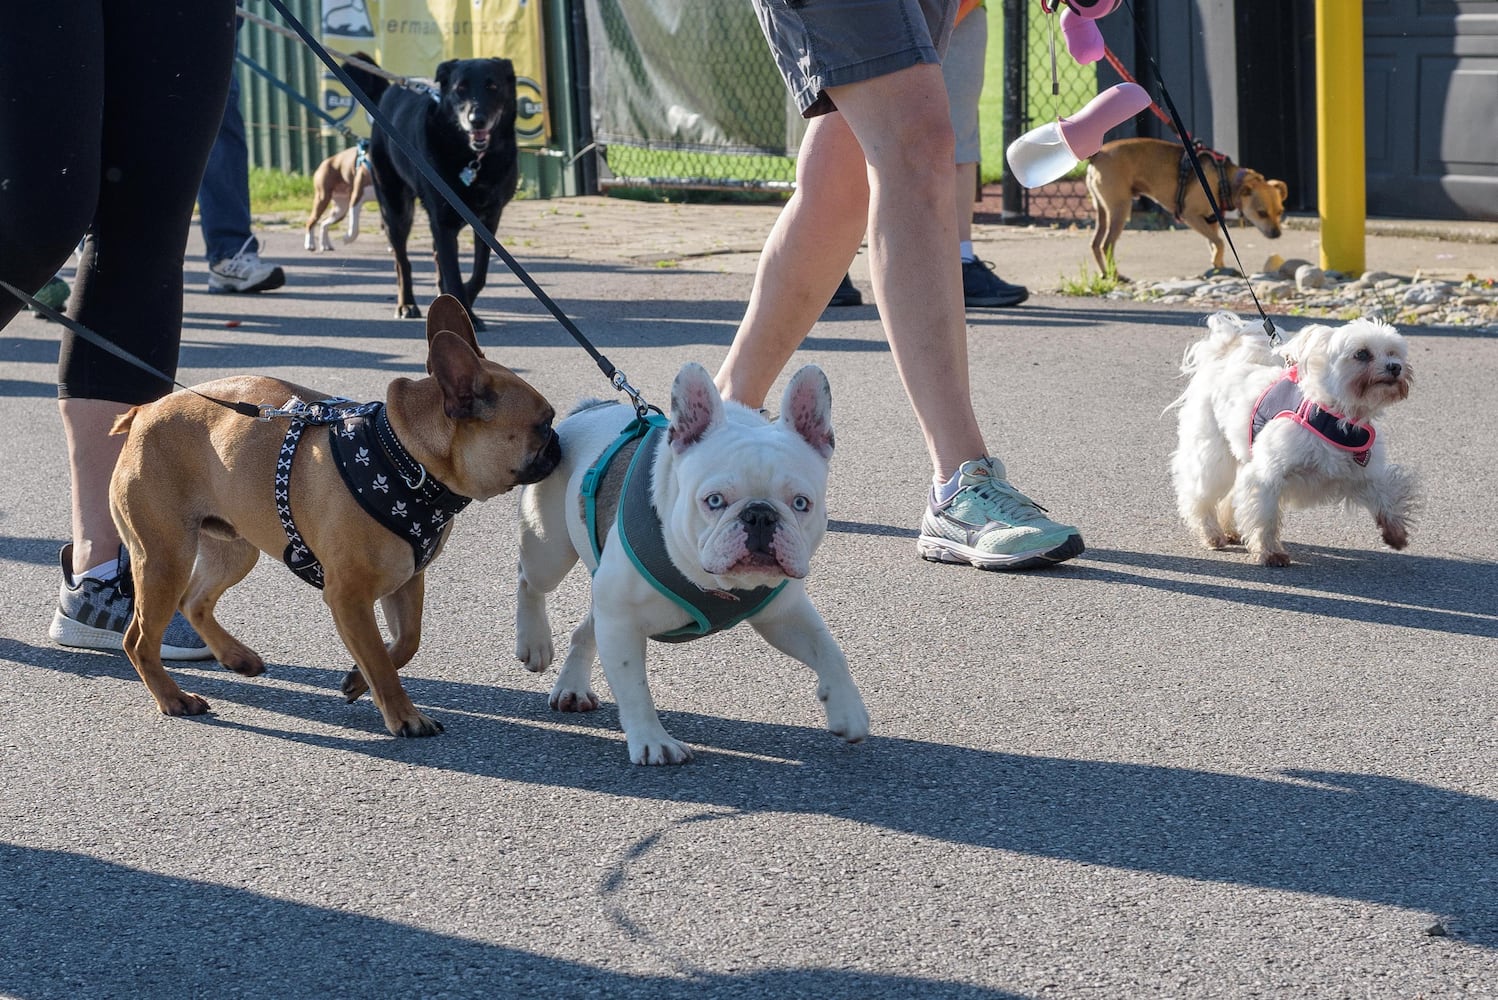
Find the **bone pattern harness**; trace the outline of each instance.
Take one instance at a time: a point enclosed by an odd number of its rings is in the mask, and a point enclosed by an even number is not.
[[[580,489],[585,524],[597,566],[610,524],[618,524],[617,540],[638,571],[656,589],[692,618],[690,624],[650,637],[663,642],[682,642],[733,627],[767,606],[786,584],[749,590],[705,591],[690,580],[672,563],[667,552],[661,521],[652,501],[653,457],[667,422],[664,417],[649,415],[632,421],[586,472]]]
[[[1291,366],[1262,392],[1252,412],[1249,437],[1250,449],[1254,439],[1270,420],[1282,418],[1291,419],[1336,448],[1348,452],[1358,465],[1367,465],[1375,437],[1374,428],[1369,424],[1350,422],[1341,415],[1322,408],[1305,397],[1299,385],[1298,367]]]
[[[291,418],[278,460],[275,475],[275,504],[289,542],[282,560],[298,577],[321,590],[324,585],[323,567],[295,526],[290,504],[290,472],[303,431],[309,426],[329,426],[330,451],[347,487],[363,509],[386,529],[409,542],[418,573],[433,559],[451,519],[472,501],[436,480],[404,449],[391,427],[384,402],[358,403],[337,397],[308,404],[294,397],[281,410]]]

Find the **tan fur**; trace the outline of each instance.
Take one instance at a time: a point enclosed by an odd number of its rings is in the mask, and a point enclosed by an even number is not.
[[[367,164],[358,160],[358,147],[350,147],[322,161],[314,173],[314,204],[306,226],[304,245],[308,251],[331,251],[333,247],[328,234],[330,228],[349,214],[349,225],[343,242],[350,243],[357,238],[359,230],[359,213],[364,202],[375,200],[375,183]],[[331,203],[334,207],[334,213],[318,225]],[[314,236],[314,226],[319,231]]]
[[[281,407],[294,395],[309,403],[329,395],[275,378],[244,375],[217,380],[130,410],[116,422],[114,433],[128,433],[110,488],[111,512],[132,557],[136,607],[124,639],[124,649],[164,715],[197,715],[209,710],[205,699],[183,691],[164,669],[158,648],[173,611],[180,609],[222,665],[247,677],[264,672],[263,659],[228,633],[213,616],[218,598],[251,570],[261,550],[280,559],[288,543],[274,503],[273,476],[287,428],[287,419],[256,420],[203,397]],[[372,519],[351,495],[330,455],[327,426],[309,426],[304,433],[291,473],[290,498],[298,530],[325,568],[324,599],[357,666],[342,687],[351,702],[368,688],[392,735],[432,736],[443,728],[415,708],[396,675],[418,650],[424,592],[424,572],[416,572],[410,544]],[[458,494],[481,501],[547,475],[559,459],[549,403],[511,370],[482,358],[465,310],[456,299],[443,295],[428,310],[428,378],[392,380],[386,398],[390,423],[407,451],[434,477]],[[378,601],[393,639],[384,643],[375,615]],[[288,587],[304,586],[288,576]]]
[[[1133,198],[1143,195],[1171,212],[1175,213],[1183,149],[1180,143],[1152,138],[1125,138],[1106,143],[1090,160],[1085,179],[1098,221],[1091,246],[1099,271],[1106,271],[1106,256],[1113,250],[1131,214]],[[1229,163],[1227,167],[1233,202],[1223,210],[1235,210],[1270,239],[1278,238],[1288,189],[1284,181],[1265,179],[1259,172]],[[1224,267],[1224,243],[1217,222],[1209,222],[1211,207],[1193,171],[1188,177],[1181,220],[1210,243],[1213,269]],[[1217,168],[1205,154],[1200,159],[1215,199],[1220,199]]]

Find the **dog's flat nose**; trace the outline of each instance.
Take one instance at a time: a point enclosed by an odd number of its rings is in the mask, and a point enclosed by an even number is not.
[[[756,552],[770,552],[779,516],[774,507],[764,502],[754,502],[749,504],[740,512],[739,519],[745,528],[747,549]]]

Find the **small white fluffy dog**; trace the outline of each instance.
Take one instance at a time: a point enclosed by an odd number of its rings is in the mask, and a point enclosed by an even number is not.
[[[1291,559],[1281,539],[1282,509],[1344,503],[1372,513],[1386,545],[1403,550],[1416,504],[1414,474],[1386,461],[1385,444],[1372,422],[1388,405],[1407,398],[1412,380],[1405,339],[1387,324],[1361,318],[1338,328],[1312,324],[1274,350],[1260,323],[1221,311],[1208,319],[1209,335],[1187,349],[1180,370],[1192,381],[1168,409],[1179,407],[1178,444],[1170,465],[1180,515],[1208,548],[1217,549],[1242,541],[1255,561],[1268,566],[1289,566]]]

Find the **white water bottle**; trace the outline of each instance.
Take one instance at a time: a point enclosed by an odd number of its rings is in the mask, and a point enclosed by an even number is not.
[[[1006,152],[1006,159],[1014,176],[1023,187],[1032,188],[1053,182],[1066,174],[1099,150],[1105,132],[1150,106],[1148,91],[1134,83],[1121,83],[1101,93],[1074,115],[1046,123],[1026,133],[1011,143]]]

